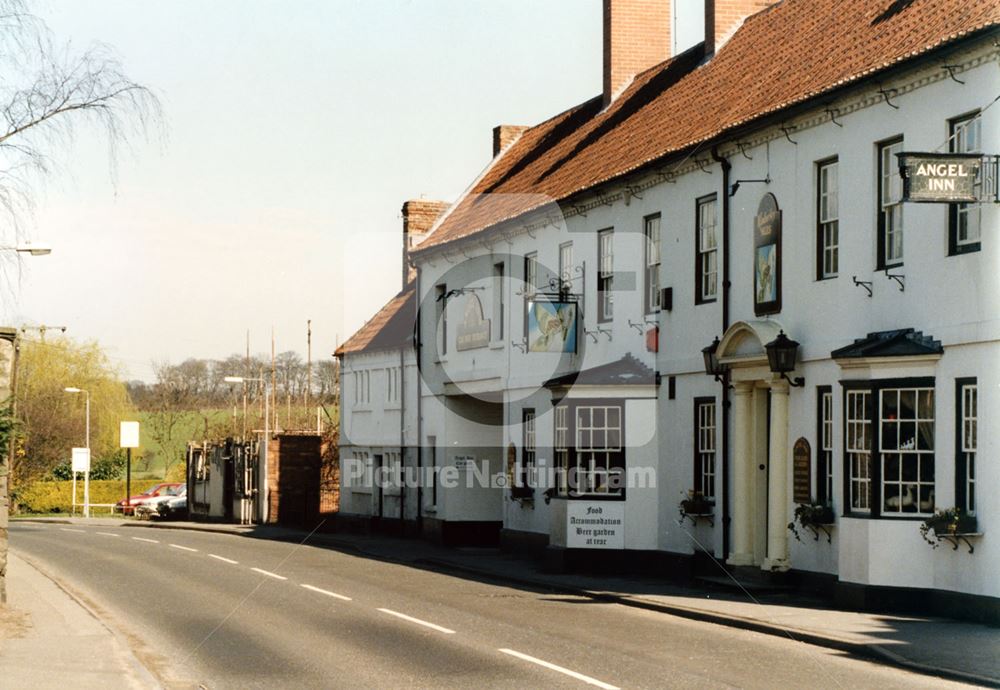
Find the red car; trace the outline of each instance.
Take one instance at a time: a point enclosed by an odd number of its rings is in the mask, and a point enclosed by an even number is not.
[[[173,496],[179,494],[185,487],[184,483],[174,482],[169,483],[161,483],[153,486],[141,494],[131,496],[126,504],[126,499],[123,499],[116,504],[115,511],[125,514],[132,514],[136,505],[143,501],[160,496]]]

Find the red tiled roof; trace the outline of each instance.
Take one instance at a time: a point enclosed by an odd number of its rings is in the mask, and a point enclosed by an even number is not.
[[[345,354],[401,347],[409,343],[413,332],[415,313],[415,281],[408,283],[406,288],[395,296],[353,335],[338,348],[334,354],[339,357]]]
[[[559,201],[665,157],[689,151],[743,125],[850,84],[979,31],[1000,25],[1000,3],[995,0],[785,0],[748,18],[743,25],[709,62],[698,66],[702,53],[701,45],[642,73],[605,112],[599,96],[526,131],[489,169],[418,249],[417,253],[457,240],[541,206],[544,198]]]

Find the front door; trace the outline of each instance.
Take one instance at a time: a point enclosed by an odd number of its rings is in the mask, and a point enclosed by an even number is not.
[[[752,407],[753,415],[753,448],[752,483],[751,492],[753,564],[760,566],[766,557],[768,513],[768,470],[770,415],[770,390],[765,387],[754,388]]]

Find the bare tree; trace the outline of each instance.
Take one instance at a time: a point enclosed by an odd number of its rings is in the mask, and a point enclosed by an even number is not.
[[[114,182],[119,149],[135,136],[148,134],[152,125],[161,123],[161,105],[151,90],[129,78],[119,60],[108,46],[97,44],[80,53],[68,46],[58,47],[44,22],[30,13],[25,0],[0,0],[0,114],[0,213],[15,236],[0,238],[7,242],[21,240],[25,220],[34,209],[34,189],[54,169],[54,154],[71,143],[76,133],[85,127],[93,127],[103,135],[108,147],[110,173]]]

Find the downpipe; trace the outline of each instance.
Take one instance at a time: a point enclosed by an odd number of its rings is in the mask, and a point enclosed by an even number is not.
[[[731,170],[732,166],[729,160],[719,153],[718,145],[714,145],[711,152],[712,158],[721,165],[723,179],[722,202],[722,332],[725,333],[729,326],[730,290],[730,207],[729,194]],[[723,560],[729,559],[730,545],[729,468],[729,429],[730,423],[729,376],[728,371],[723,379],[721,399],[722,413],[722,464],[721,469],[722,491],[722,523],[723,529],[722,542]]]

